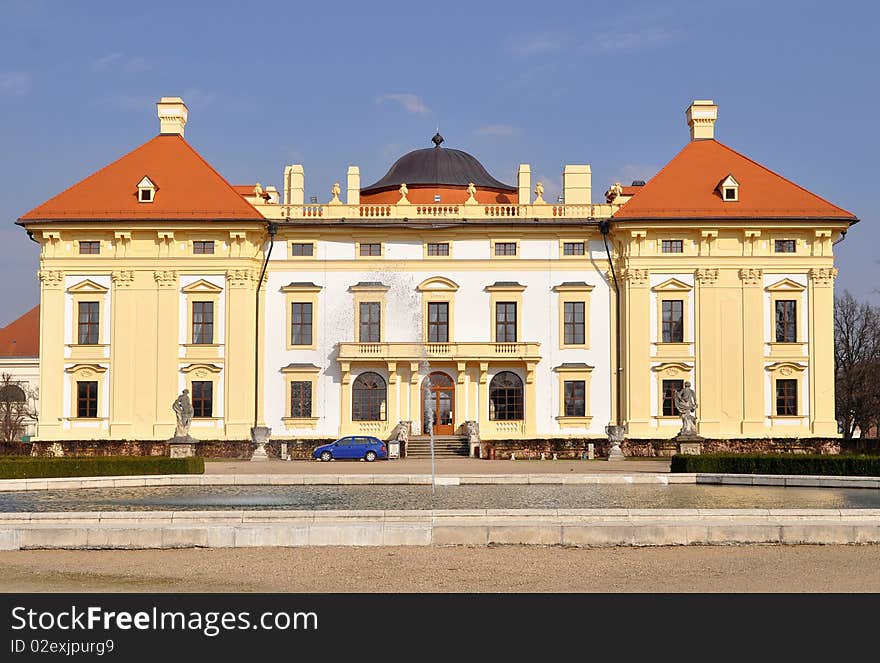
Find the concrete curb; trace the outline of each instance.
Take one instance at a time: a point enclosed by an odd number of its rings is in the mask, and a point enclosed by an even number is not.
[[[339,545],[362,546],[523,544],[528,545],[609,546],[712,545],[754,543],[791,544],[855,544],[880,543],[880,509],[739,509],[578,509],[512,510],[334,511],[93,512],[0,514],[0,549],[145,549]]]
[[[686,473],[642,473],[605,472],[590,474],[464,474],[457,476],[441,475],[436,477],[437,485],[574,484],[705,484],[848,488],[880,488],[880,477],[839,477],[796,475],[700,474]],[[385,475],[381,474],[329,474],[323,475],[291,474],[256,475],[252,474],[220,475],[167,475],[30,479],[0,479],[0,491],[54,490],[88,488],[118,488],[159,486],[268,485],[388,485],[431,484],[431,476],[424,474]]]

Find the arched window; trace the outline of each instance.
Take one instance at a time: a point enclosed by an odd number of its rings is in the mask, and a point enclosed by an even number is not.
[[[504,371],[494,376],[490,383],[489,390],[489,420],[523,420],[523,387],[522,380],[515,373]]]
[[[6,402],[10,403],[15,402],[26,402],[26,395],[24,391],[20,386],[13,384],[6,384],[0,388],[0,402]]]
[[[352,390],[352,421],[384,421],[386,417],[387,388],[385,380],[379,375],[368,371],[358,376],[354,382]]]

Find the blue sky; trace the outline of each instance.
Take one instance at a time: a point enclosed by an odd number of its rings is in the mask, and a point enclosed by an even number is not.
[[[20,215],[158,133],[154,102],[162,95],[182,95],[191,110],[186,139],[232,183],[280,184],[285,164],[304,163],[307,194],[326,200],[333,181],[344,182],[347,165],[360,165],[364,185],[381,177],[395,158],[409,150],[426,146],[438,125],[449,146],[472,152],[497,178],[513,184],[517,163],[528,163],[555,198],[565,163],[591,163],[595,201],[613,180],[648,179],[689,140],[683,112],[692,98],[713,98],[720,106],[716,138],[862,218],[837,249],[838,287],[880,304],[878,136],[875,126],[880,113],[878,78],[880,7],[869,2],[584,2],[527,3],[299,2],[129,2],[0,0],[0,325],[6,324],[38,302],[37,247],[14,222]]]

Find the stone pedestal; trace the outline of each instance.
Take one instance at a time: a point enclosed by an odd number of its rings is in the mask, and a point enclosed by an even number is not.
[[[624,461],[624,456],[620,446],[625,439],[626,429],[624,426],[608,425],[605,430],[611,445],[609,452],[608,461]]]
[[[251,461],[264,461],[268,460],[268,456],[265,447],[271,433],[271,428],[263,426],[251,427],[251,438],[255,446],[251,459]]]
[[[169,441],[169,456],[172,458],[183,458],[195,456],[196,445],[198,441],[187,434],[184,436],[176,436]]]
[[[678,454],[701,455],[701,445],[703,438],[697,435],[678,435],[674,440],[678,446]]]

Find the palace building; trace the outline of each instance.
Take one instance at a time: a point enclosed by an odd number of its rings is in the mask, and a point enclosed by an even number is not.
[[[189,110],[179,97],[159,101],[160,134],[19,218],[18,222],[40,246],[40,408],[35,440],[169,440],[176,431],[171,404],[183,388],[189,389],[195,411],[191,434],[201,440],[249,440],[253,426],[268,426],[274,440],[318,440],[354,433],[390,437],[425,434],[431,418],[434,434],[491,440],[605,439],[608,424],[624,425],[630,440],[672,439],[682,427],[672,396],[689,380],[696,392],[698,433],[712,439],[836,437],[833,352],[833,246],[857,217],[715,140],[716,104],[697,100],[685,112],[691,140],[648,183],[612,184],[595,203],[589,164],[564,165],[562,199],[544,201],[542,184],[521,164],[511,185],[493,177],[472,154],[447,147],[438,133],[430,146],[404,154],[376,182],[364,186],[355,165],[327,202],[306,202],[303,165],[285,167],[282,187],[232,186],[183,138]]]

